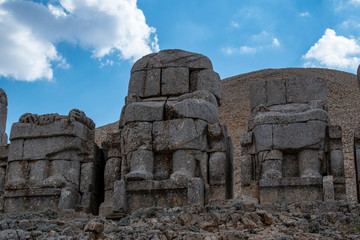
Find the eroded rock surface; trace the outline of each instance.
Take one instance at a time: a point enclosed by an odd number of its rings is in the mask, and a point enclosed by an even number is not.
[[[158,53],[147,55],[135,63],[132,69],[126,103],[122,111],[119,130],[109,135],[103,146],[107,163],[105,169],[105,200],[100,210],[104,214],[120,212],[133,211],[140,207],[161,206],[176,206],[186,204],[198,204],[202,205],[206,202],[231,198],[233,189],[233,168],[232,145],[225,126],[219,122],[218,108],[222,95],[220,76],[212,70],[212,65],[209,59],[203,55],[177,50],[165,50]]]
[[[256,198],[263,202],[274,202],[280,200],[299,201],[345,199],[344,156],[342,150],[341,127],[330,125],[330,120],[327,110],[327,99],[325,82],[318,78],[283,78],[256,82],[250,86],[250,98],[252,114],[249,120],[248,131],[242,141],[242,177],[245,194]],[[332,179],[333,185],[327,184]],[[324,178],[326,176],[333,176],[333,178]]]

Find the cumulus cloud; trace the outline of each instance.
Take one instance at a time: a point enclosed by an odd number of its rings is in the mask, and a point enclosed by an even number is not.
[[[0,76],[11,77],[18,80],[33,81],[40,79],[52,80],[53,76],[53,70],[54,66],[66,68],[70,66],[56,48],[56,43],[65,41],[76,44],[92,52],[93,57],[101,59],[115,53],[119,58],[134,61],[146,54],[159,50],[158,40],[156,34],[156,29],[147,25],[145,17],[142,11],[138,9],[136,0],[50,0],[43,4],[30,1],[20,0],[16,1],[0,0]]]
[[[360,46],[355,39],[350,39],[343,36],[337,36],[335,31],[331,29],[326,29],[325,33],[309,50],[303,57],[306,61],[304,65],[307,67],[312,66],[332,68],[344,70],[348,70],[355,71],[360,61]]]

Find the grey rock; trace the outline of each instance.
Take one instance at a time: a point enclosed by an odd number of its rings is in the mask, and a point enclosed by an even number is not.
[[[126,184],[124,180],[120,180],[122,181],[115,181],[114,188],[114,200],[113,211],[116,212],[123,213],[127,212],[127,199],[126,188]]]
[[[330,153],[330,161],[329,159],[330,167],[330,173],[335,177],[344,177],[345,170],[344,167],[344,155],[342,150],[331,150]]]
[[[196,90],[196,91],[186,94],[181,95],[175,99],[173,100],[169,96],[169,101],[182,101],[188,99],[194,99],[203,100],[211,103],[215,106],[218,107],[217,99],[216,98],[211,92],[203,90]]]
[[[294,103],[309,102],[313,100],[322,100],[327,101],[326,88],[326,84],[322,79],[316,78],[289,78],[286,82],[287,96],[286,98],[288,103]]]
[[[156,102],[139,102],[135,103],[132,103],[125,106],[122,122],[122,126],[130,122],[150,122],[163,120],[164,104],[166,103]]]
[[[190,182],[189,180],[188,193],[188,198],[189,204],[192,204],[204,205],[204,182],[199,178],[191,178]]]
[[[162,70],[161,85],[161,95],[180,95],[185,93],[189,93],[189,77],[190,73],[188,68],[174,67],[168,67],[170,68],[165,68]]]
[[[267,104],[268,106],[273,105],[286,104],[286,80],[284,79],[272,79],[274,80],[267,81]]]
[[[60,209],[75,209],[78,204],[80,199],[80,195],[79,192],[74,189],[68,188],[63,188],[61,191],[61,195],[59,200],[58,207]]]
[[[266,105],[267,94],[266,89],[266,81],[256,81],[250,85],[250,103],[251,111],[252,111],[259,105]]]
[[[298,154],[299,168],[300,172],[300,176],[304,178],[309,177],[314,178],[318,178],[323,176],[320,174],[320,160],[319,155],[322,153],[317,150],[306,149],[301,151]]]
[[[44,179],[45,180],[48,176],[49,168],[49,161],[45,160],[41,160],[43,161],[36,161],[29,164],[31,164],[30,173],[30,177],[29,181],[31,186],[36,187],[41,187]]]
[[[0,231],[0,239],[7,240],[25,240],[26,238],[26,237],[23,230],[19,229],[7,229],[9,230]]]
[[[266,150],[270,150],[273,146],[273,126],[271,125],[258,125],[260,126],[256,126],[253,131],[256,147],[256,152],[258,152]]]
[[[95,176],[95,171],[94,167],[95,167],[93,162],[88,162],[90,163],[85,163],[81,164],[81,168],[80,185],[80,192],[84,193],[86,192],[90,192],[94,190],[94,188],[95,182],[94,184]]]
[[[209,183],[212,185],[220,185],[225,184],[226,178],[228,175],[228,166],[227,157],[225,152],[215,152],[210,154],[209,161]]]
[[[160,69],[155,69],[139,71],[132,73],[130,79],[128,92],[128,96],[134,95],[136,96],[143,97],[147,97],[156,96],[160,95],[160,90],[161,78],[160,80],[161,73],[161,69],[159,68]]]
[[[175,150],[184,149],[205,150],[207,146],[206,131],[207,124],[204,120],[181,119],[174,119],[176,120],[162,121],[157,121],[153,123],[153,147],[155,151],[162,152],[173,151]]]
[[[125,125],[122,131],[122,144],[121,149],[123,154],[127,154],[132,151],[139,150],[148,150],[152,151],[152,123],[146,122],[133,122]]]
[[[327,201],[333,201],[335,200],[334,185],[334,181],[333,176],[329,175],[330,176],[324,176],[323,179],[323,183],[324,199],[325,203]]]
[[[220,102],[222,97],[222,93],[221,80],[219,75],[215,72],[210,69],[206,69],[204,70],[192,71],[190,75],[190,91],[193,92],[197,90],[204,90],[210,92],[215,95],[216,98],[220,106]]]
[[[333,139],[337,139],[342,138],[342,130],[340,126],[336,125],[330,125],[329,128],[329,138]]]
[[[187,99],[177,102],[168,102],[165,106],[165,114],[168,119],[186,118],[201,119],[205,121],[213,123],[219,121],[219,116],[217,107],[208,101],[196,99]]]
[[[111,158],[106,162],[104,174],[104,184],[105,190],[113,189],[114,183],[116,180],[120,180],[121,172],[121,158]]]
[[[309,147],[313,147],[318,148],[324,145],[325,136],[326,130],[326,123],[321,121],[308,121],[310,122],[303,123],[281,124],[273,126],[273,142],[274,148],[279,149],[297,149]]]
[[[147,55],[142,58],[135,63],[131,70],[131,74],[137,71],[151,69],[155,68],[178,67],[185,67],[193,69],[212,69],[212,65],[210,60],[206,57],[200,54],[174,49],[169,50],[164,50],[157,53]]]
[[[190,150],[178,150],[173,153],[173,172],[171,176],[172,179],[183,178],[189,179],[195,176],[196,161],[194,155],[197,153]]]
[[[125,177],[126,180],[148,180],[153,179],[153,174],[154,156],[152,151],[146,150],[138,150],[132,152],[127,155],[127,160],[130,164],[130,171]]]

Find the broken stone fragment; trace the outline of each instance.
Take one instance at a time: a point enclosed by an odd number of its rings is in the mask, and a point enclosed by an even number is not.
[[[203,90],[213,93],[216,98],[219,106],[220,104],[221,106],[222,91],[220,75],[210,69],[205,69],[203,70],[192,71],[190,75],[190,91],[192,92],[198,90]]]

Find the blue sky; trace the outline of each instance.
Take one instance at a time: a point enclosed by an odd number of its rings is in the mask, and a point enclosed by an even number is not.
[[[40,114],[53,113],[67,114],[73,107],[82,110],[99,126],[117,121],[126,96],[131,67],[135,60],[148,53],[166,49],[177,48],[204,54],[212,60],[215,70],[224,78],[252,71],[268,68],[303,67],[319,67],[336,69],[354,73],[360,61],[360,0],[243,0],[184,0],[180,1],[160,0],[20,0],[0,0],[0,87],[6,91],[9,99],[7,133],[9,134],[12,123],[17,121],[22,114],[27,112]]]

